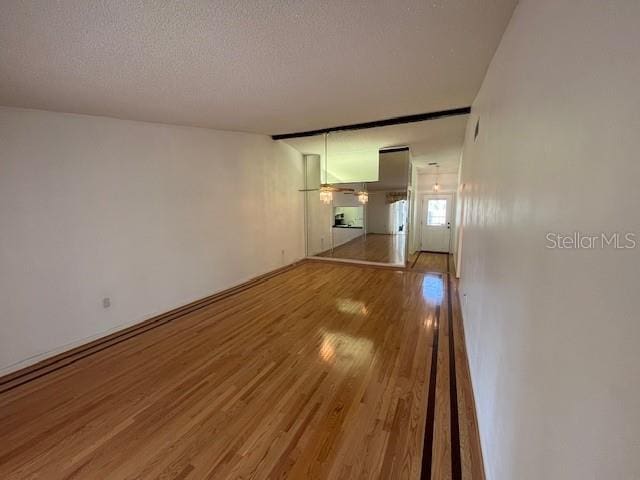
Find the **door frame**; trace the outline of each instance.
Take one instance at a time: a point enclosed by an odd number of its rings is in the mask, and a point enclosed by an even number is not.
[[[432,253],[452,254],[452,245],[455,229],[455,220],[456,204],[455,206],[456,197],[455,192],[430,192],[421,194],[420,208],[420,234],[419,238],[420,242],[420,251],[429,252],[428,250],[423,250],[423,224],[426,212],[424,210],[425,200],[430,197],[443,197],[445,196],[449,198],[451,208],[450,213],[450,229],[448,251],[446,252],[434,252]]]

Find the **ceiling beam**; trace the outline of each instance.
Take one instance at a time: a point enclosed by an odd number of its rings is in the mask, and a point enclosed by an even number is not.
[[[358,130],[396,125],[419,122],[455,116],[466,115],[471,112],[471,107],[463,107],[459,108],[397,117],[381,120],[362,123],[332,127],[323,129],[309,131],[272,135],[272,140],[284,140],[294,138],[308,137],[322,134],[340,131]]]
[[[392,147],[380,149],[379,152],[380,154],[393,153],[406,151],[410,151],[408,146],[404,146],[402,147]]]

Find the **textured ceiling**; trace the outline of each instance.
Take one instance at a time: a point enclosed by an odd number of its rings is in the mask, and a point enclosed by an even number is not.
[[[288,0],[256,1],[243,0],[169,1],[3,0],[0,4],[0,105],[23,107],[271,134],[313,129],[471,105],[517,0],[408,0],[400,2]]]
[[[408,124],[361,130],[330,133],[327,137],[327,151],[330,159],[332,153],[343,153],[351,151],[359,151],[373,148],[380,149],[397,146],[410,146],[412,163],[417,166],[419,172],[425,172],[433,170],[427,168],[428,163],[437,162],[440,166],[440,173],[457,172],[465,131],[468,115]],[[304,154],[317,154],[324,158],[324,135],[290,139],[284,141],[299,151]]]

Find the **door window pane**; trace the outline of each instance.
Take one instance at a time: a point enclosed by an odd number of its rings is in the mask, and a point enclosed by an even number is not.
[[[442,226],[446,224],[446,217],[447,199],[429,199],[427,205],[427,226]]]

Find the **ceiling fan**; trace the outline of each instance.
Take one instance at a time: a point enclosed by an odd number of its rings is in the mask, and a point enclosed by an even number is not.
[[[348,193],[353,193],[355,190],[352,188],[348,188],[340,187],[333,185],[329,184],[327,181],[328,174],[327,169],[327,132],[324,135],[324,158],[325,162],[324,175],[324,182],[320,184],[318,188],[306,189],[300,189],[299,191],[303,192],[318,191],[320,192],[320,199],[323,203],[328,204],[332,203],[333,197],[333,193],[343,192]]]
[[[338,187],[329,184],[323,183],[318,188],[310,189],[302,189],[298,191],[304,192],[315,191],[319,191],[320,197],[321,202],[327,205],[331,204],[333,200],[333,193],[343,192],[346,193],[353,193],[354,189],[350,188],[346,188]]]
[[[354,190],[353,188],[351,192],[346,192],[347,194],[351,194],[357,196],[357,199],[360,203],[365,204],[369,201],[368,200],[370,193],[366,190],[366,186],[363,182],[361,190]],[[370,192],[372,193],[370,194],[375,194],[375,192]]]
[[[300,189],[297,191],[304,192],[318,191],[322,192],[324,191],[333,193],[336,192],[340,192],[353,193],[356,191],[352,188],[348,188],[338,187],[334,185],[328,184],[320,184],[319,188],[307,189]]]

